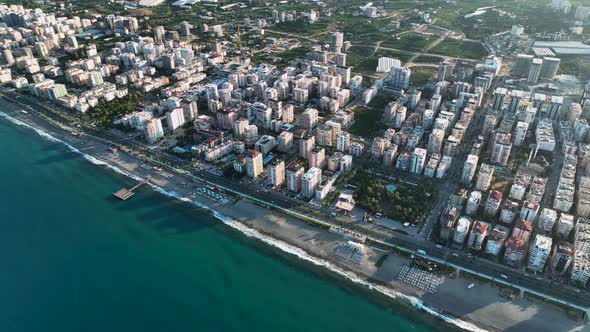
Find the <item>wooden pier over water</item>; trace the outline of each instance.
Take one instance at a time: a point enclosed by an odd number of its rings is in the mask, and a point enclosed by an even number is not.
[[[133,187],[129,189],[125,188],[120,189],[112,194],[114,195],[114,196],[122,200],[126,200],[133,196],[136,193],[132,192],[141,186],[148,183],[151,179],[151,177],[147,177],[145,180],[137,184]]]

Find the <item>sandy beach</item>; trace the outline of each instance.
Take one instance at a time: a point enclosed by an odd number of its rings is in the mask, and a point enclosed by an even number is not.
[[[34,115],[21,113],[18,106],[3,100],[3,112],[33,127],[39,128],[72,146],[81,152],[116,167],[134,177],[144,179],[151,176],[151,184],[178,197],[185,197],[235,220],[264,234],[280,240],[302,249],[310,255],[327,261],[345,270],[350,271],[367,280],[385,286],[394,291],[418,298],[429,307],[453,317],[472,323],[485,330],[522,331],[590,331],[589,327],[582,322],[569,318],[566,312],[559,307],[526,297],[510,300],[501,296],[499,288],[465,275],[452,278],[448,275],[443,275],[437,292],[433,294],[412,286],[398,279],[402,267],[410,265],[411,258],[405,256],[385,252],[365,245],[365,258],[360,264],[341,258],[334,253],[336,249],[348,240],[340,235],[332,233],[325,229],[311,225],[301,220],[255,204],[246,200],[221,193],[223,200],[214,199],[204,193],[196,192],[196,188],[205,187],[187,176],[166,171],[160,171],[138,158],[121,151],[114,153],[108,151],[108,145],[91,138],[73,138],[68,132],[50,125]]]

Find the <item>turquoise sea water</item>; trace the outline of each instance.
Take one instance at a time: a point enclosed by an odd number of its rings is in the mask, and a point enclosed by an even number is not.
[[[370,296],[369,291],[247,237],[224,225],[205,211],[165,197],[143,186],[131,200],[124,202],[113,199],[111,192],[123,186],[129,186],[133,181],[91,164],[61,144],[45,140],[26,128],[17,127],[0,118],[0,261],[2,265],[0,276],[0,331],[260,331],[420,331],[441,330],[440,323],[422,313]]]

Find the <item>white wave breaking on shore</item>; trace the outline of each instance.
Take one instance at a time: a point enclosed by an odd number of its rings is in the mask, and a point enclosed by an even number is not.
[[[44,131],[34,127],[17,119],[16,119],[1,111],[0,112],[0,117],[2,117],[6,119],[14,124],[31,129],[44,138],[51,141],[64,143],[64,142],[54,137],[48,133]]]
[[[282,251],[295,256],[302,260],[327,269],[357,284],[368,288],[396,300],[402,299],[408,301],[415,307],[446,322],[456,326],[464,330],[476,332],[483,332],[487,331],[471,323],[455,318],[444,315],[427,306],[418,298],[401,293],[389,288],[369,282],[351,271],[345,270],[326,260],[313,256],[301,248],[290,244],[286,242],[261,233],[257,230],[250,227],[213,209],[201,202],[185,197],[174,191],[169,191],[148,181],[148,185],[158,192],[166,196],[186,202],[208,211],[217,219],[236,230],[249,237],[257,239],[269,245]],[[92,163],[99,166],[104,166],[120,174],[138,181],[143,181],[144,179],[132,173],[83,152],[66,142],[53,136],[45,131],[30,125],[12,117],[5,113],[0,111],[0,116],[17,125],[25,127],[33,130],[40,136],[50,141],[64,144],[69,150],[79,154]]]

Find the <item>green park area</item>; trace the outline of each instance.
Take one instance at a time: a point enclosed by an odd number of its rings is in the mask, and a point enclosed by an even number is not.
[[[383,113],[383,109],[379,109],[362,106],[359,106],[353,109],[355,120],[354,124],[349,128],[349,132],[352,134],[368,138],[371,138],[376,136],[381,127],[381,120]]]
[[[560,65],[559,74],[566,75],[574,75],[582,79],[586,80],[590,80],[590,56],[565,56],[561,57],[561,61]]]
[[[355,73],[368,74],[373,74],[375,73],[378,62],[378,56],[371,56],[369,57],[368,57],[363,61],[355,65],[353,69]]]
[[[387,38],[391,35],[378,30],[390,23],[389,20],[380,18],[376,19],[368,19],[364,17],[356,17],[345,15],[347,16],[338,16],[331,19],[333,26],[345,32],[345,38],[355,43],[366,43],[364,44],[375,43]]]
[[[130,11],[130,14],[139,17],[146,17],[140,27],[143,28],[147,28],[157,26],[164,26],[168,30],[178,29],[179,23],[186,21],[192,24],[197,24],[200,20],[198,19],[199,13],[193,8],[180,8],[167,5],[161,5],[149,8],[141,8]]]
[[[422,68],[420,69],[412,70],[410,82],[412,86],[421,86],[427,83],[432,79],[433,79],[436,73],[434,69],[430,69]]]
[[[443,61],[443,58],[438,56],[422,55],[419,56],[412,61],[415,63],[428,63],[437,64]]]
[[[496,33],[509,30],[513,24],[521,24],[527,27],[526,33],[534,33],[566,31],[569,26],[567,19],[557,19],[556,13],[549,7],[547,1],[531,0],[475,0],[471,1],[458,1],[452,6],[439,1],[438,5],[432,4],[431,9],[435,10],[432,16],[435,25],[459,32],[465,33],[466,37],[472,39],[480,39]],[[472,13],[478,8],[492,6],[496,8],[486,10],[483,14],[465,18],[465,15]],[[574,0],[571,4],[575,7]]]
[[[444,40],[429,51],[431,53],[439,54],[454,57],[473,59],[481,59],[485,57],[487,53],[483,46],[478,42],[472,42],[457,40]]]
[[[82,119],[94,124],[99,127],[107,127],[111,125],[115,119],[119,118],[136,110],[136,105],[141,99],[141,93],[135,91],[128,94],[128,95],[120,99],[115,99],[109,102],[101,100],[97,106],[85,113],[76,113],[83,118]]]
[[[349,65],[356,66],[361,63],[363,62],[373,53],[374,47],[366,46],[353,46],[349,49],[347,57],[347,62]]]
[[[291,49],[270,54],[266,53],[257,53],[251,57],[251,62],[256,65],[263,63],[272,63],[278,67],[283,67],[287,66],[289,62],[304,57],[309,52],[311,48],[302,46],[300,47],[296,47]]]
[[[393,100],[393,97],[384,93],[380,93],[372,99],[372,101],[366,106],[358,106],[353,109],[355,120],[354,124],[349,129],[349,133],[367,138],[375,137],[380,134],[382,124],[381,121],[385,107],[389,102]]]
[[[409,51],[415,52],[419,52],[421,51],[434,41],[436,37],[429,37],[414,33],[409,33],[401,35],[397,38],[393,38],[385,41],[380,46],[387,48],[392,48]]]
[[[306,21],[302,20],[297,20],[295,21],[290,21],[282,22],[278,23],[272,27],[272,30],[288,33],[304,35],[311,35],[325,31],[329,23],[325,20],[321,20],[314,23],[310,23]]]
[[[361,170],[358,170],[350,182],[357,187],[354,196],[358,206],[368,211],[375,213],[381,213],[390,218],[404,222],[419,223],[432,205],[433,198],[422,184],[413,185],[402,183],[397,183],[393,186],[389,186],[376,178]]]
[[[298,47],[292,48],[288,50],[282,51],[277,53],[276,56],[281,58],[283,62],[288,62],[296,59],[304,57],[311,49],[309,47],[305,47],[301,46],[303,47]]]
[[[387,104],[394,100],[396,98],[395,97],[391,95],[384,92],[381,92],[375,96],[367,106],[381,110],[383,110]]]

